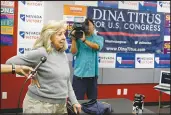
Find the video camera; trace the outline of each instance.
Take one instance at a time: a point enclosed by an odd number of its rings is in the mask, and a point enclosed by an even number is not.
[[[82,23],[78,23],[78,22],[73,24],[72,29],[72,31],[70,33],[70,35],[76,38],[76,39],[84,37],[83,36],[83,32],[86,33],[88,32],[88,20],[84,20],[86,21]],[[73,35],[71,35],[72,32],[73,31],[75,30],[75,34]]]

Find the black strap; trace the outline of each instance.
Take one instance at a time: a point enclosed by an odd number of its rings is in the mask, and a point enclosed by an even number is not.
[[[88,102],[82,103],[83,107],[84,106],[92,105],[98,102],[97,101],[96,99],[92,99]]]
[[[15,66],[16,65],[12,64],[12,74],[15,74]]]

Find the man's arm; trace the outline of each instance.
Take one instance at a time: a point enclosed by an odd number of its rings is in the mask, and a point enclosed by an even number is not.
[[[87,40],[86,41],[85,34],[83,34],[83,38],[80,39],[85,43],[85,44],[91,48],[95,49],[96,50],[101,50],[103,46],[103,41],[104,41],[103,37],[99,37],[95,39],[97,40],[95,42],[91,42]]]
[[[96,50],[99,50],[99,45],[95,43],[91,42],[87,40],[85,40],[84,43],[88,46]]]
[[[71,52],[72,54],[76,54],[77,52],[76,40],[77,39],[73,38],[72,39]]]

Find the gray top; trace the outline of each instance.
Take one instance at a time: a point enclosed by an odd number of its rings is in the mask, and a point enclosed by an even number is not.
[[[55,50],[48,54],[43,46],[42,48],[35,49],[31,51],[30,50],[27,54],[19,55],[15,56],[11,58],[6,61],[6,64],[12,64],[24,65],[29,66],[35,68],[38,63],[40,62],[40,58],[43,56],[46,56],[47,58],[46,62],[41,65],[37,70],[37,73],[36,78],[38,79],[40,86],[40,88],[39,88],[35,85],[29,85],[27,94],[33,98],[38,100],[46,102],[55,104],[58,103],[65,102],[67,97],[70,99],[72,104],[78,103],[70,81],[70,74],[69,63],[65,52],[59,52]]]

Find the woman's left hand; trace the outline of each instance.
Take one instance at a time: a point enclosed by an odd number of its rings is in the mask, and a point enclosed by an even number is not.
[[[81,106],[78,102],[77,104],[74,104],[73,107],[75,113],[78,114],[76,113],[81,113]]]

